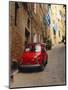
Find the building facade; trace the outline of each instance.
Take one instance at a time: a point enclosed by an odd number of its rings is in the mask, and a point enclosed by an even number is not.
[[[10,45],[10,55],[12,59],[18,59],[25,47],[28,43],[37,42],[41,42],[42,44],[45,40],[43,39],[45,39],[47,35],[46,31],[47,25],[44,24],[43,20],[43,16],[46,15],[47,11],[46,12],[47,8],[47,5],[43,4],[30,3],[20,2],[10,2],[9,5],[9,29]]]
[[[52,44],[57,44],[61,42],[62,42],[62,40],[65,35],[65,6],[63,5],[51,5],[50,12],[51,23],[50,28],[51,29],[50,32],[51,33],[50,36],[52,40]]]

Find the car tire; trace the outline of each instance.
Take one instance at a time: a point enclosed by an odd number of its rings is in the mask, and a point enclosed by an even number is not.
[[[43,61],[41,67],[41,71],[43,71],[45,67],[48,62],[48,61],[47,59],[45,63],[43,59]]]
[[[41,71],[43,71],[45,67],[45,64],[43,59],[41,67]]]
[[[18,68],[18,66],[17,62],[13,61],[11,63],[11,68],[14,70]]]
[[[18,68],[19,72],[22,72],[22,69],[19,65]]]
[[[45,65],[45,67],[48,62],[48,60],[46,60]]]

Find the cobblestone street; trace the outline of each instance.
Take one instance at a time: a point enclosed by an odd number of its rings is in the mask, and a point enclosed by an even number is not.
[[[52,50],[49,50],[48,53],[48,62],[47,66],[46,66],[44,71],[42,72],[38,71],[37,68],[34,72],[33,70],[28,72],[27,71],[23,72],[19,72],[15,74],[13,82],[10,82],[11,88],[16,87],[25,87],[36,86],[40,86],[55,85],[64,85],[65,83],[65,48],[64,44],[60,44],[52,48]]]

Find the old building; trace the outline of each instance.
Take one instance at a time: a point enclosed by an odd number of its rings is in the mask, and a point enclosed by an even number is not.
[[[51,23],[50,28],[51,29],[50,32],[51,33],[50,36],[52,40],[53,45],[54,44],[56,44],[60,43],[65,35],[65,9],[64,5],[51,5],[50,12]]]
[[[10,43],[10,55],[12,59],[18,59],[21,54],[21,53],[24,49],[25,47],[28,43],[37,42],[42,42],[40,43],[44,42],[47,35],[46,31],[47,25],[44,24],[43,20],[43,16],[48,15],[45,13],[47,13],[46,11],[47,5],[45,4],[32,3],[18,2],[10,2],[9,5],[9,27],[10,31],[9,29]]]
[[[32,42],[44,42],[44,37],[46,37],[46,27],[43,21],[43,16],[47,13],[46,10],[46,5],[44,4],[35,4],[35,2],[32,6],[32,8],[34,4],[34,10],[32,10]]]

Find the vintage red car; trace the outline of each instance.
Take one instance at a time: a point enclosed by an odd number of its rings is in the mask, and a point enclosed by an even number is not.
[[[28,44],[25,49],[20,58],[19,63],[19,69],[24,68],[29,68],[36,67],[40,67],[41,70],[44,70],[44,68],[48,61],[48,53],[47,55],[45,44],[35,43],[30,43],[32,44]]]

